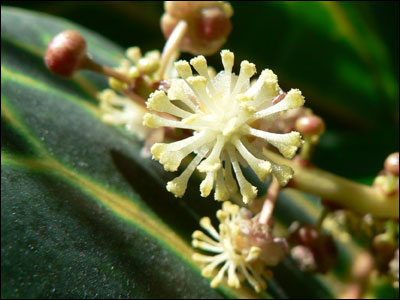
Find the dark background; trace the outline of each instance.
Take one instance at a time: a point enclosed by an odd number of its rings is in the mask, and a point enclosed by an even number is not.
[[[387,155],[398,150],[399,124],[398,98],[399,8],[398,2],[383,1],[369,2],[270,2],[236,1],[231,3],[234,9],[233,31],[224,47],[234,51],[238,62],[243,59],[256,63],[259,74],[263,68],[271,68],[278,76],[282,89],[299,88],[306,97],[306,105],[324,118],[327,124],[327,129],[315,154],[314,161],[320,167],[364,183],[371,183]],[[60,16],[87,27],[107,37],[123,47],[139,46],[145,51],[156,48],[161,50],[164,43],[159,24],[159,19],[163,12],[163,3],[158,1],[108,2],[85,2],[3,1],[1,5],[16,6]],[[218,71],[221,67],[219,55],[214,55],[209,61]]]

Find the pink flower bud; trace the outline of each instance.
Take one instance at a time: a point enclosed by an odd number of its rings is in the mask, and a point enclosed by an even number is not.
[[[396,176],[399,176],[399,152],[395,152],[397,153],[393,153],[387,157],[386,161],[385,159],[384,167],[386,171],[391,173]]]
[[[297,131],[298,131],[304,135],[321,135],[325,130],[325,124],[323,120],[319,117],[315,115],[309,115],[301,117],[297,120],[295,126]]]
[[[230,19],[232,15],[232,9],[229,3],[217,1],[165,1],[165,8],[166,12],[161,19],[161,26],[165,37],[168,38],[179,21],[184,20],[188,26],[186,34],[182,41],[181,50],[196,54],[211,55],[219,50],[225,42],[227,37],[231,31],[232,27]]]
[[[78,32],[71,30],[66,30],[55,36],[49,44],[45,56],[45,61],[46,65],[50,71],[58,75],[66,77],[72,76],[75,72],[81,68],[87,57],[87,47],[85,39]]]

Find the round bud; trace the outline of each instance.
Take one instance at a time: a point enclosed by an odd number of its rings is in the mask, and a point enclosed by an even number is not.
[[[49,44],[45,56],[45,61],[46,65],[50,71],[60,76],[69,77],[73,75],[76,71],[80,69],[87,57],[87,47],[85,39],[78,32],[71,30],[66,30],[55,36]]]
[[[321,135],[325,130],[325,124],[323,120],[318,116],[316,115],[308,115],[306,116],[300,117],[296,122],[295,126],[296,130],[303,134],[304,135]]]
[[[232,29],[232,25],[230,19],[233,13],[230,4],[226,2],[216,1],[165,1],[165,8],[166,12],[161,19],[161,27],[165,37],[169,38],[179,21],[184,20],[187,25],[187,30],[185,35],[182,40],[180,47],[182,51],[186,51],[195,55],[201,54],[205,55],[209,55],[213,54],[219,50],[225,42],[227,37]]]
[[[399,152],[397,152],[389,155],[386,159],[384,163],[384,167],[387,172],[391,173],[396,176],[399,176]]]

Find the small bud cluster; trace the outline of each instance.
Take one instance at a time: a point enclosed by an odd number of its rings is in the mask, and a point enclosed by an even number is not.
[[[302,270],[306,272],[315,272],[326,273],[334,267],[337,261],[338,253],[335,243],[331,235],[324,233],[320,230],[310,225],[305,224],[301,224],[298,222],[294,222],[290,227],[290,236],[289,241],[291,248],[291,256],[299,267]]]

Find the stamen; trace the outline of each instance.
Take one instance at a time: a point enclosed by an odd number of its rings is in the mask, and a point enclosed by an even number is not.
[[[254,96],[254,100],[252,104],[255,108],[263,104],[264,105],[269,100],[268,106],[272,105],[272,99],[276,97],[279,94],[280,90],[277,77],[271,70],[266,69],[262,73],[257,81],[246,93]]]
[[[240,288],[240,281],[237,275],[236,274],[236,265],[232,262],[231,261],[229,266],[228,273],[228,285],[231,287]]]
[[[224,201],[229,199],[229,193],[225,185],[223,175],[223,170],[221,169],[220,168],[217,172],[216,188],[214,196],[216,201]]]
[[[207,172],[206,178],[201,182],[200,187],[201,195],[202,197],[206,197],[210,194],[212,189],[214,186],[215,176],[215,172]]]
[[[290,109],[298,108],[299,107],[303,105],[305,101],[303,96],[302,95],[300,90],[297,89],[293,89],[289,91],[284,99],[276,104],[258,112],[254,114],[253,119],[252,117],[251,121],[265,117],[272,114]]]
[[[208,232],[211,236],[217,240],[220,240],[220,237],[218,233],[215,229],[211,224],[211,222],[210,218],[206,217],[203,217],[200,221],[200,226]]]
[[[224,251],[223,247],[219,246],[214,246],[208,243],[194,239],[192,242],[192,246],[199,249],[215,253],[220,253]]]
[[[224,161],[225,161],[224,167],[225,175],[224,177],[225,181],[225,185],[230,193],[230,194],[234,194],[238,189],[236,181],[233,176],[232,169],[231,159],[230,159],[229,155],[225,155]]]
[[[254,261],[254,260],[258,258],[261,253],[261,248],[257,247],[253,247],[255,246],[251,247],[249,252],[247,256],[245,261],[248,262]]]
[[[226,73],[232,73],[232,70],[234,62],[234,53],[228,50],[222,50],[221,53],[222,62]]]
[[[253,156],[249,151],[237,137],[233,142],[236,147],[236,148],[242,156],[248,163],[257,175],[261,181],[265,181],[267,177],[271,172],[272,171],[272,167],[270,162],[259,159]]]
[[[197,168],[200,172],[206,172],[215,171],[221,168],[222,164],[220,159],[220,155],[223,147],[225,143],[225,141],[224,137],[220,136],[218,136],[216,143],[214,146],[212,151],[208,158],[203,161]]]
[[[217,275],[211,282],[210,285],[212,288],[216,288],[220,283],[221,282],[226,271],[229,265],[229,262],[227,261],[220,270]]]
[[[244,176],[242,172],[233,149],[229,145],[228,150],[228,151],[232,161],[233,168],[235,172],[237,180],[239,184],[241,193],[243,196],[243,202],[246,204],[256,197],[257,195],[257,188],[251,185]]]
[[[167,97],[163,91],[158,90],[151,94],[149,99],[147,102],[147,108],[160,112],[165,112],[178,117],[185,118],[191,116],[192,114],[176,106],[171,103],[169,98]]]
[[[269,143],[276,147],[285,157],[291,159],[295,155],[297,150],[303,143],[300,133],[293,131],[291,133],[283,134],[277,134],[255,129],[250,127],[246,125],[246,129],[251,135],[265,139]]]
[[[214,257],[215,259],[215,260],[204,268],[203,267],[202,274],[204,277],[208,277],[212,276],[212,274],[215,268],[221,263],[227,259],[227,257],[226,253],[222,253]]]
[[[235,87],[232,93],[232,97],[236,97],[236,94],[240,93],[243,87],[256,72],[255,64],[251,63],[250,63],[247,60],[243,61],[242,60],[239,76],[236,83]]]
[[[213,84],[209,75],[206,59],[201,55],[194,58],[190,61],[190,63],[195,69],[199,74],[207,79],[207,86],[215,102],[218,98],[218,95]]]
[[[193,159],[182,174],[171,181],[170,180],[167,184],[167,190],[171,192],[177,197],[182,197],[184,194],[186,190],[188,181],[190,177],[194,171],[196,167],[201,160],[206,154],[206,152],[202,151]]]
[[[200,130],[204,127],[203,126],[193,125],[189,125],[180,121],[176,121],[174,120],[164,118],[154,114],[148,113],[146,113],[143,118],[143,125],[149,127],[149,128],[170,127],[179,128],[183,129],[187,129],[196,130],[196,131]]]
[[[210,256],[202,255],[198,253],[194,253],[192,256],[192,259],[198,262],[203,262],[201,263],[209,262],[213,261],[215,258],[215,256]]]
[[[208,243],[215,246],[218,246],[219,244],[218,242],[212,239],[207,235],[204,232],[197,230],[192,234],[192,238],[195,239],[197,239]]]
[[[186,90],[184,85],[186,84],[184,80],[180,79],[176,79],[178,80],[173,80],[170,87],[168,91],[168,98],[171,100],[179,100],[186,104],[191,110],[195,112],[199,112],[199,110],[197,106],[193,103],[192,99],[191,99],[188,94],[190,90],[191,91],[189,87],[188,86]]]
[[[181,61],[175,62],[175,68],[181,78],[185,79],[193,75],[191,68],[188,62],[184,60],[179,60]]]
[[[205,77],[201,76],[191,76],[186,79],[187,82],[195,94],[199,103],[200,104],[210,113],[217,111],[219,111],[212,102],[211,99],[208,94],[206,89],[206,85],[207,81]]]
[[[280,165],[273,163],[272,164],[272,173],[273,175],[278,181],[281,186],[285,186],[293,177],[294,172],[293,169],[288,166],[284,165]]]

